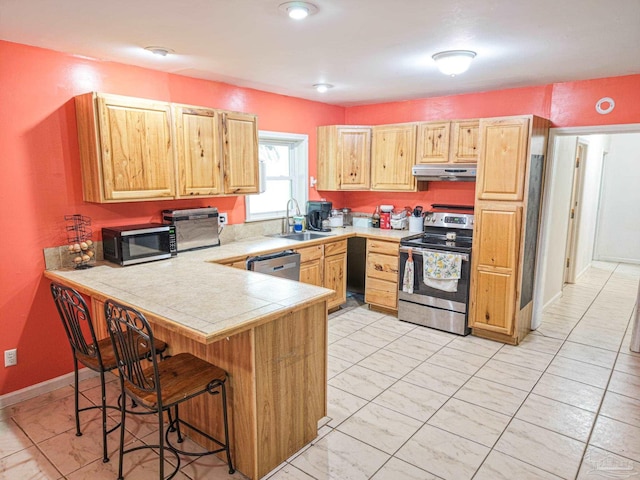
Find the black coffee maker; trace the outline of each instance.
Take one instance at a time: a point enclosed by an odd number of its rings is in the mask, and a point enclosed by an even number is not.
[[[331,229],[327,227],[323,229],[322,222],[328,218],[332,209],[332,202],[322,201],[307,201],[307,226],[308,230],[326,232],[331,231]]]

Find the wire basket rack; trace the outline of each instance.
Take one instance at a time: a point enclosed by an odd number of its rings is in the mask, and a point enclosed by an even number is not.
[[[67,223],[66,228],[68,250],[76,269],[82,269],[91,268],[95,262],[95,246],[92,239],[91,218],[78,214],[72,215],[65,215],[64,219]]]

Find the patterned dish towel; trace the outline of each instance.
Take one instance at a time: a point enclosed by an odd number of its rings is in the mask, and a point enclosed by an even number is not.
[[[413,250],[409,249],[408,254],[408,258],[405,265],[404,274],[403,280],[402,291],[413,295],[414,277],[414,263],[412,255],[412,251]]]
[[[446,253],[431,252],[423,252],[423,269],[424,283],[428,286],[437,289],[449,292],[456,292],[458,282],[461,272],[462,256],[458,254]]]

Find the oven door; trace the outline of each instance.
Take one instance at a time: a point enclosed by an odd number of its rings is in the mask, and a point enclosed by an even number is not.
[[[399,292],[399,299],[423,305],[451,311],[466,314],[469,295],[470,269],[470,255],[466,253],[455,252],[430,248],[419,248],[400,246]],[[461,272],[456,291],[450,292],[428,286],[424,283],[423,252],[454,253],[462,256]],[[413,276],[413,294],[403,291],[405,269],[409,250],[411,249],[414,263]]]

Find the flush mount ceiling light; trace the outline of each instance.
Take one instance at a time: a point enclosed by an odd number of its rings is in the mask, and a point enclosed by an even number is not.
[[[432,56],[442,74],[453,76],[463,73],[468,69],[472,60],[476,56],[475,52],[467,50],[451,50],[437,53]]]
[[[330,89],[331,88],[333,88],[333,85],[326,83],[317,83],[319,84],[314,84],[313,87],[314,88],[320,93],[324,93]]]
[[[156,46],[148,46],[143,48],[148,51],[149,51],[154,54],[157,55],[164,57],[168,55],[169,53],[173,53],[173,50],[164,47]]]
[[[301,1],[293,1],[291,2],[287,2],[279,5],[279,10],[285,13],[291,18],[296,20],[300,20],[305,18],[310,15],[317,13],[318,9],[315,5],[307,2]]]

